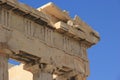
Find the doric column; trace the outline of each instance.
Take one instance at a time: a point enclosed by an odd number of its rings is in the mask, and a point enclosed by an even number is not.
[[[8,62],[9,56],[13,53],[7,48],[9,47],[5,44],[7,43],[1,42],[0,43],[0,80],[9,80],[8,77]]]
[[[44,65],[40,65],[38,64],[31,66],[33,65],[27,65],[27,63],[24,67],[25,70],[30,71],[33,75],[33,80],[53,80],[53,75],[50,70],[50,69],[44,69],[48,66]],[[50,68],[50,67],[49,66],[49,68]],[[51,69],[51,70],[52,70],[53,69]]]
[[[0,80],[8,80],[8,55],[4,53],[3,54],[0,50]]]
[[[53,80],[52,75],[48,73],[44,72],[38,72],[40,73],[33,74],[33,80]]]

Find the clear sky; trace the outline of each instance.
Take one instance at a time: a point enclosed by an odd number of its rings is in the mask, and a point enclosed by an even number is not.
[[[53,2],[59,7],[62,9],[69,11],[69,12],[72,18],[75,14],[76,14],[80,16],[82,20],[89,24],[92,28],[99,32],[101,39],[99,43],[88,50],[88,54],[90,62],[90,70],[91,72],[89,78],[88,76],[88,80],[120,80],[120,0],[71,0],[73,1],[69,0],[18,0],[29,5],[35,8],[37,8],[47,3],[48,2]]]

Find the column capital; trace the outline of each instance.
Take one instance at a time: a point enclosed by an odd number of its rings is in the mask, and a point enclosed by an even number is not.
[[[3,56],[8,57],[14,53],[10,50],[8,49],[0,49],[0,55]]]
[[[24,69],[34,74],[35,73],[39,73],[40,72],[40,68],[39,64],[37,64],[33,65],[29,63],[24,65]]]
[[[24,67],[24,69],[31,72],[32,73],[44,72],[49,73],[53,73],[53,72],[55,68],[54,66],[46,64],[36,64],[32,65],[30,62],[29,64],[25,64]]]
[[[0,80],[8,80],[8,58],[9,58],[7,54],[6,54],[0,50]]]
[[[53,76],[52,71],[53,70],[50,65],[40,64],[36,64],[34,65],[30,64],[26,64],[25,66],[24,64],[24,69],[31,72],[33,75],[33,80],[53,80]]]

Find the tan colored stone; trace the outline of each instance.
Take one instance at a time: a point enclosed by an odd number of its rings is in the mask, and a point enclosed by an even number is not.
[[[39,10],[49,15],[50,15],[54,16],[60,20],[61,20],[65,21],[70,19],[69,15],[65,13],[56,6],[51,2],[37,9]],[[60,14],[60,15],[59,16],[59,14]]]
[[[0,80],[8,80],[8,55],[0,52]]]
[[[33,79],[36,80],[48,80],[48,79],[52,80],[52,75],[54,74],[58,76],[57,80],[65,80],[73,78],[76,76],[79,78],[76,80],[86,80],[86,77],[89,76],[89,65],[87,53],[87,49],[98,42],[100,38],[98,33],[95,31],[77,16],[73,19],[70,17],[67,11],[63,11],[51,2],[37,9],[37,10],[25,4],[21,3],[20,3],[16,0],[0,0],[0,53],[2,53],[2,55],[9,55],[11,59],[12,58],[25,64],[24,69],[31,72],[33,73]],[[0,56],[0,62],[1,60],[0,68],[0,72],[7,76],[7,57]],[[15,77],[16,75],[14,71],[11,75]],[[0,80],[1,80],[5,77],[1,75],[0,75]],[[5,63],[5,67],[4,69],[3,67],[3,63]],[[23,69],[23,67],[23,66],[20,68],[19,69]],[[17,80],[21,79],[23,80],[24,79],[20,78]],[[1,70],[5,69],[5,71]],[[22,72],[23,71],[24,74],[24,70],[21,71]],[[5,60],[6,62],[2,61]],[[7,77],[6,78],[5,80],[7,80]],[[15,69],[17,68],[12,68]],[[28,79],[27,77],[26,80]]]

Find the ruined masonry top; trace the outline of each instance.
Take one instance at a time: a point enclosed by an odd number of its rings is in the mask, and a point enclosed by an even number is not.
[[[3,5],[6,9],[10,10],[14,10],[13,11],[18,13],[18,14],[26,17],[38,23],[39,24],[45,25],[52,28],[53,29],[54,29],[60,33],[65,34],[66,34],[66,35],[78,40],[88,42],[86,43],[90,46],[97,43],[99,40],[99,34],[96,32],[84,22],[77,16],[73,17],[75,18],[73,20],[69,15],[67,11],[63,11],[56,6],[52,3],[51,2],[37,9],[37,10],[33,8],[28,6],[25,4],[18,2],[16,1],[18,0],[0,0],[0,5]]]
[[[98,42],[100,38],[98,33],[95,31],[78,17],[79,16],[75,16],[73,19],[69,16],[68,12],[60,9],[52,3],[51,2],[37,9],[35,9],[17,1],[18,0],[0,0],[0,73],[4,73],[0,75],[0,80],[4,80],[2,79],[8,80],[7,78],[8,72],[7,63],[8,65],[7,59],[11,58],[20,62],[24,64],[22,68],[23,69],[28,71],[32,73],[33,75],[33,80],[53,80],[53,75],[57,75],[56,80],[86,80],[90,73],[89,68],[89,62],[87,54],[87,49]],[[14,76],[16,77],[16,73]],[[12,77],[13,79],[13,76],[9,76]]]

